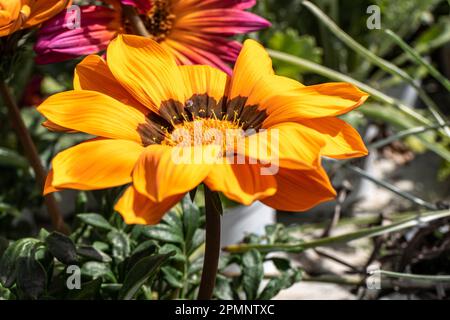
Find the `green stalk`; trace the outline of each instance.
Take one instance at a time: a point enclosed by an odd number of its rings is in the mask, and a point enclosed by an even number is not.
[[[376,271],[376,273],[390,277],[404,279],[408,279],[421,281],[434,282],[450,282],[450,275],[425,275],[417,274],[401,273],[383,270]]]
[[[389,225],[367,228],[337,236],[323,238],[301,243],[295,243],[263,244],[237,244],[227,246],[222,250],[233,253],[244,252],[255,249],[265,253],[281,251],[288,252],[302,252],[306,250],[318,247],[331,246],[341,243],[345,243],[356,240],[365,238],[369,238],[403,230],[422,225],[429,222],[448,217],[450,217],[450,210],[443,210],[441,211],[427,212],[422,214],[418,214],[416,217],[403,220]]]
[[[198,300],[210,300],[212,297],[214,289],[217,272],[220,253],[220,242],[221,220],[222,208],[219,196],[219,194],[210,190],[206,185],[204,185],[205,203],[206,226],[205,252],[199,292],[198,295]]]
[[[433,40],[426,43],[422,43],[417,45],[414,49],[418,54],[425,54],[446,44],[450,41],[450,32],[445,32]],[[398,66],[403,64],[410,58],[409,55],[404,52],[391,62]],[[377,70],[371,78],[371,81],[378,81],[382,79],[383,75],[383,70]]]
[[[401,131],[386,138],[375,142],[368,145],[367,148],[370,149],[377,149],[383,147],[392,143],[393,142],[412,135],[415,135],[429,131],[438,129],[438,128],[442,127],[441,125],[437,125],[435,126],[429,126],[431,127],[423,126],[415,127],[413,128]]]
[[[434,77],[438,81],[450,92],[450,81],[443,75],[434,67],[429,63],[415,50],[400,38],[400,37],[390,30],[385,30],[384,32],[398,45],[405,51],[405,53],[409,55],[416,64],[421,65],[427,69],[430,75]]]
[[[358,174],[364,178],[371,181],[376,184],[381,186],[386,189],[398,195],[403,198],[408,200],[419,206],[425,207],[430,210],[436,210],[436,206],[417,197],[406,192],[401,190],[397,187],[384,181],[378,179],[372,176],[363,170],[357,167],[352,165],[346,164],[345,167],[350,170]]]

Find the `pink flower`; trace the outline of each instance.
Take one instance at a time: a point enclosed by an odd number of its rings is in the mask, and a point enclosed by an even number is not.
[[[197,64],[210,65],[231,73],[228,63],[235,61],[242,45],[228,37],[254,31],[270,26],[268,21],[254,14],[243,10],[255,6],[256,0],[119,0],[104,0],[113,6],[81,6],[81,23],[80,28],[71,29],[63,26],[68,17],[65,12],[45,23],[39,32],[38,39],[35,49],[38,63],[48,63],[61,61],[88,54],[96,53],[105,49],[110,41],[120,33],[132,33],[129,26],[129,22],[122,18],[121,5],[130,5],[136,8],[151,38],[157,41],[164,47],[174,54],[179,64]]]

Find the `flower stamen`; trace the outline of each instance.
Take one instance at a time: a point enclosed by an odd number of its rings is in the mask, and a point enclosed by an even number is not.
[[[171,0],[153,0],[151,8],[144,18],[144,23],[153,40],[160,42],[164,40],[171,31],[173,26],[173,22],[176,17],[171,11]]]

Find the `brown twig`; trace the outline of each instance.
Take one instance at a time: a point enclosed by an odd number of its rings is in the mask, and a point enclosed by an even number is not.
[[[23,147],[26,156],[35,174],[37,183],[41,191],[45,183],[46,176],[46,172],[42,164],[36,148],[21,116],[20,111],[9,89],[4,80],[0,80],[0,93],[7,107],[10,119],[16,132],[18,138]],[[48,213],[49,213],[53,227],[58,231],[68,234],[67,226],[65,225],[61,214],[59,210],[54,196],[52,194],[44,196],[44,198]]]
[[[222,207],[221,209],[220,199],[217,192],[212,192],[205,184],[204,188],[205,198],[206,224],[205,252],[202,273],[198,296],[198,300],[208,300],[212,298],[218,267],[220,252],[221,215]]]
[[[318,255],[333,261],[349,268],[354,272],[359,273],[363,272],[357,267],[339,258],[325,252],[319,249],[316,249],[314,250]]]
[[[124,7],[123,5],[123,12],[125,17],[129,22],[131,26],[133,33],[136,35],[147,37],[150,37],[150,33],[147,30],[142,20],[137,13],[134,7],[125,5]]]

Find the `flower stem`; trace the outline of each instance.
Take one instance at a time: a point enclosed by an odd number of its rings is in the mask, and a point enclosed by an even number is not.
[[[198,300],[208,300],[212,298],[218,266],[220,251],[220,241],[221,221],[222,207],[218,193],[211,191],[205,184],[204,188],[206,219],[206,234],[205,253],[201,281],[198,296]]]
[[[150,35],[145,26],[143,22],[137,13],[134,7],[125,5],[124,7],[123,5],[123,11],[124,15],[130,23],[132,31],[136,35],[147,37],[151,36]]]
[[[0,93],[8,109],[9,116],[20,142],[22,145],[26,156],[35,173],[36,178],[39,188],[43,188],[46,177],[46,172],[42,164],[36,148],[20,114],[20,111],[9,89],[4,80],[0,80]],[[45,203],[53,226],[56,230],[66,234],[68,233],[67,227],[64,223],[62,216],[59,210],[55,199],[53,195],[49,194],[44,197]]]

